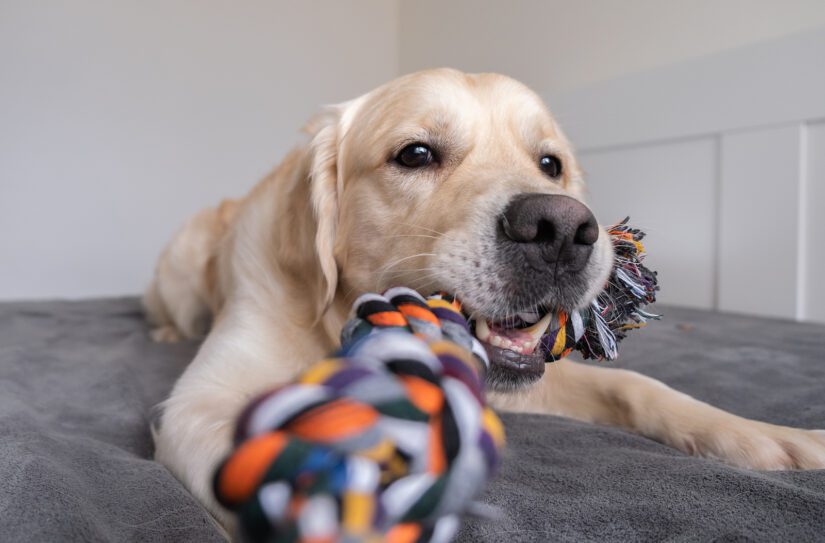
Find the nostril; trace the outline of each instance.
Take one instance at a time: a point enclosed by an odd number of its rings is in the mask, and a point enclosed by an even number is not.
[[[599,229],[594,219],[588,219],[585,223],[580,224],[575,233],[573,240],[575,244],[582,245],[594,245],[598,239],[599,235]]]
[[[556,227],[553,222],[546,220],[540,220],[537,225],[536,235],[531,241],[539,243],[544,243],[551,244],[554,242],[556,235]]]
[[[512,219],[505,213],[500,220],[500,224],[506,237],[513,241],[521,243],[527,243],[534,242],[538,236],[538,232],[539,224],[530,220],[524,221],[522,215],[516,214]]]

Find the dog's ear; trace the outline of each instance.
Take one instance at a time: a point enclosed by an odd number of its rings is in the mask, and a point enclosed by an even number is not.
[[[323,284],[319,316],[332,304],[338,284],[338,268],[334,253],[339,211],[339,193],[343,184],[340,178],[340,144],[344,129],[345,115],[351,103],[346,103],[327,107],[308,123],[304,130],[312,136],[309,146],[309,163],[310,199],[316,225],[315,248],[319,262]]]

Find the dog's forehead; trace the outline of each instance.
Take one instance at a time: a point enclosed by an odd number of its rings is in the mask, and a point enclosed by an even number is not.
[[[539,120],[550,119],[551,115],[540,97],[533,91],[525,85],[518,81],[509,77],[493,73],[485,73],[481,74],[467,74],[468,81],[470,81],[472,90],[487,109],[504,112],[509,115],[521,115]]]
[[[491,73],[467,74],[454,70],[440,69],[415,73],[397,79],[362,97],[358,115],[369,125],[377,125],[377,121],[390,118],[397,122],[423,125],[429,127],[453,124],[473,125],[472,128],[480,129],[486,126],[496,129],[512,125],[527,138],[553,137],[558,131],[554,120],[540,97],[522,83],[505,76]]]

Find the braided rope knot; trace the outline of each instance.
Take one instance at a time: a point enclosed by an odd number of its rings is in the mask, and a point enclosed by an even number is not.
[[[614,360],[618,358],[618,343],[626,337],[628,331],[643,327],[651,320],[658,320],[661,316],[645,310],[644,306],[655,302],[659,287],[656,273],[643,264],[646,254],[643,240],[645,236],[644,232],[629,225],[629,217],[607,229],[614,251],[614,261],[609,278],[604,288],[588,306],[580,310],[571,312],[555,311],[547,331],[540,341],[549,363],[567,356],[576,349],[585,359]]]
[[[295,380],[254,400],[239,417],[233,453],[217,468],[213,486],[218,502],[238,514],[242,533],[246,539],[284,542],[383,541],[398,543],[450,541],[458,529],[459,519],[494,472],[505,437],[501,422],[483,400],[483,375],[488,363],[484,349],[472,334],[458,302],[446,293],[425,298],[409,288],[393,288],[383,295],[365,294],[354,302],[354,317],[343,327],[341,352],[310,367]]]

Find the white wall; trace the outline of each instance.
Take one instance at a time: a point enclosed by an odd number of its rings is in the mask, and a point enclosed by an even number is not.
[[[589,84],[825,25],[825,2],[820,0],[430,0],[402,1],[400,67],[403,73],[436,66],[450,66],[472,72],[487,71],[506,73],[545,93],[553,94]]]
[[[239,195],[266,173],[299,138],[299,128],[322,104],[349,99],[397,75],[397,3],[382,0],[247,2],[206,1],[4,0],[0,4],[0,298],[75,297],[138,293],[148,280],[159,250],[188,214],[225,196]]]

